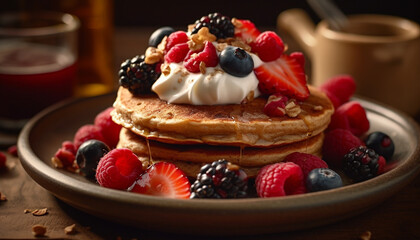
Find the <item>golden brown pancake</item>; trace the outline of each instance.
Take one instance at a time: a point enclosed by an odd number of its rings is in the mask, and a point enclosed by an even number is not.
[[[293,118],[287,116],[279,117],[269,117],[262,111],[268,99],[260,97],[243,104],[221,105],[204,105],[170,104],[160,99],[155,95],[134,96],[127,89],[120,87],[114,106],[115,110],[111,114],[114,121],[119,124],[137,134],[152,140],[175,144],[202,144],[219,145],[265,147],[283,145],[308,139],[321,133],[327,128],[334,108],[326,95],[313,87],[309,86],[311,94],[301,105],[302,112],[297,117]]]
[[[319,156],[321,156],[321,152],[324,134],[321,133],[305,140],[285,145],[261,148],[262,147],[246,147],[198,144],[170,144],[147,139],[132,132],[129,129],[123,128],[120,134],[120,139],[117,148],[127,148],[133,151],[139,158],[145,166],[157,161],[164,161],[174,163],[190,177],[195,177],[202,165],[221,159],[225,159],[232,163],[237,164],[247,172],[248,176],[252,177],[256,175],[259,169],[263,166],[281,161],[289,154],[295,152],[303,152]]]

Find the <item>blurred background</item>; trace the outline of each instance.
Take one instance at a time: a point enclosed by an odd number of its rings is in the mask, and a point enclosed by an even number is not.
[[[307,11],[316,24],[320,19],[305,0],[267,0],[263,1],[223,0],[214,0],[206,2],[190,0],[182,1],[160,1],[116,0],[15,0],[2,2],[0,12],[19,11],[55,10],[74,14],[80,18],[82,26],[79,32],[80,37],[79,52],[82,75],[92,78],[105,78],[104,82],[115,81],[117,70],[120,63],[127,58],[144,51],[147,46],[147,36],[151,34],[154,29],[166,25],[181,29],[185,29],[187,25],[204,15],[216,11],[231,17],[251,19],[261,29],[276,29],[276,19],[279,13],[290,8],[301,8]],[[346,14],[374,13],[396,15],[420,22],[420,12],[417,6],[419,1],[407,0],[392,1],[376,0],[337,0],[333,2]],[[133,45],[132,48],[119,48],[129,42]],[[96,68],[104,68],[111,65],[113,69],[103,69],[92,71]],[[138,37],[139,41],[133,44],[133,37]],[[84,65],[91,69],[83,69]]]
[[[167,25],[171,26],[177,29],[186,29],[187,25],[192,23],[202,16],[212,12],[220,12],[225,15],[232,17],[250,19],[261,29],[276,29],[276,19],[279,13],[289,8],[303,8],[316,23],[320,20],[305,0],[275,0],[255,1],[229,0],[195,1],[191,0],[181,1],[160,1],[116,0],[16,0],[2,2],[0,12],[51,10],[72,13],[81,19],[81,27],[79,31],[79,81],[96,82],[98,78],[107,85],[111,82],[116,85],[118,68],[121,62],[138,54],[142,54],[146,48],[148,37],[156,28]],[[395,15],[407,18],[420,23],[420,12],[417,6],[419,1],[407,0],[392,1],[376,0],[337,0],[334,1],[345,14],[373,13]],[[97,88],[96,84],[92,84],[98,91],[87,88],[78,94],[81,96],[92,95],[110,90]]]

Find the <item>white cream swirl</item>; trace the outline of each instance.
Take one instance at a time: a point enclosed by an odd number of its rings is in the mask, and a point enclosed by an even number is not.
[[[169,63],[170,73],[166,75],[162,73],[152,87],[152,90],[157,93],[160,99],[165,100],[169,103],[201,105],[240,104],[252,91],[255,97],[259,96],[258,81],[253,71],[245,77],[236,77],[227,73],[218,65],[215,67],[208,67],[205,74],[199,73],[191,73],[186,70],[182,63]],[[255,54],[249,53],[253,59],[255,69],[263,63]]]

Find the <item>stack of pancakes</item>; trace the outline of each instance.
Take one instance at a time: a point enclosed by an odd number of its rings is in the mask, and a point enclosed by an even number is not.
[[[304,152],[320,156],[324,137],[323,132],[328,126],[334,108],[326,95],[309,85],[311,96],[300,104],[302,112],[296,117],[269,117],[262,111],[268,99],[260,97],[243,104],[221,105],[210,106],[206,105],[171,104],[161,100],[154,94],[138,96],[131,94],[126,88],[120,87],[114,106],[114,110],[111,114],[114,122],[123,126],[120,136],[120,140],[117,147],[130,149],[138,156],[144,167],[148,166],[158,161],[164,161],[173,163],[191,177],[195,178],[202,165],[221,159],[225,159],[240,166],[250,177],[255,177],[260,168],[266,165],[282,161],[284,157],[293,152]]]

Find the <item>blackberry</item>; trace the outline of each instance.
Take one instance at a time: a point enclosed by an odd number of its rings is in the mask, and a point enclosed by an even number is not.
[[[157,64],[147,64],[144,62],[145,56],[141,54],[141,56],[138,55],[130,59],[125,60],[121,65],[119,73],[119,84],[123,87],[127,88],[130,92],[136,95],[140,94],[151,93],[151,87],[154,83],[159,77],[161,73],[159,69],[157,69]]]
[[[343,159],[343,170],[346,175],[355,181],[359,182],[370,179],[378,175],[384,164],[384,158],[380,156],[372,149],[368,148],[364,146],[360,146],[356,148],[353,148],[350,152],[345,155]]]
[[[207,27],[211,33],[217,37],[218,39],[221,38],[226,38],[233,37],[234,35],[234,26],[231,22],[230,18],[219,13],[212,13],[210,14],[202,17],[198,20],[195,23],[195,25],[192,31],[192,35],[198,32],[202,27]]]
[[[201,169],[196,180],[191,187],[191,194],[190,198],[242,198],[246,196],[247,186],[247,175],[243,170],[239,169],[237,165],[234,165],[227,161],[223,159],[204,165]]]

